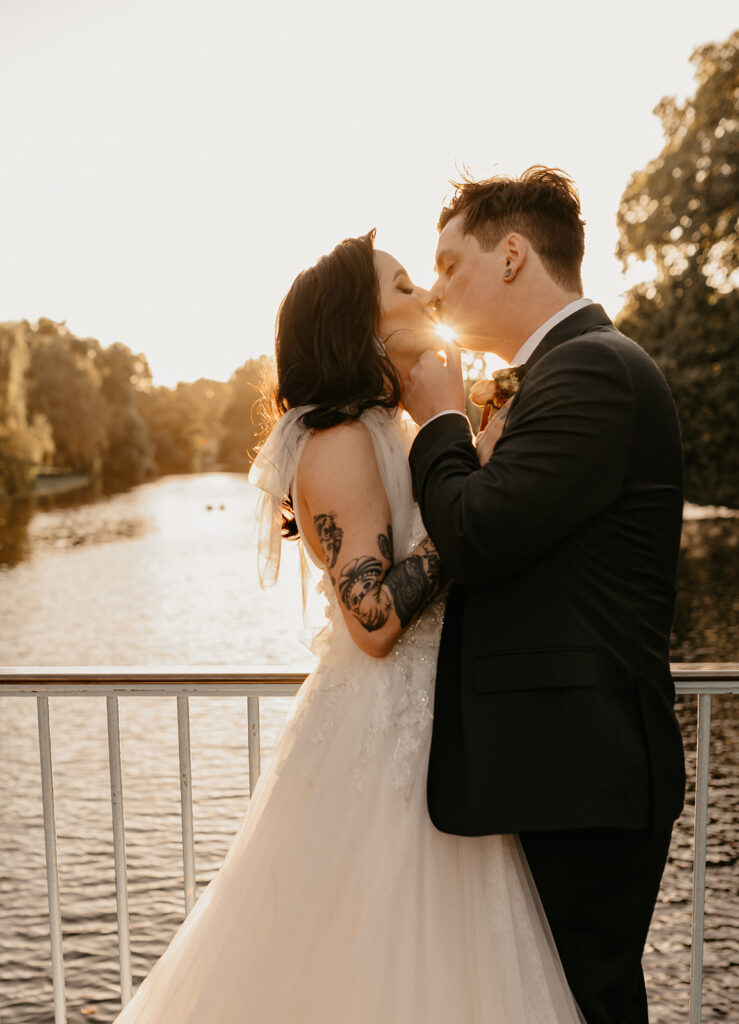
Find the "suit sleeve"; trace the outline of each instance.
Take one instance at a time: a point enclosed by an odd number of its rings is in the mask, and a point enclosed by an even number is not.
[[[409,454],[415,490],[427,530],[452,580],[469,585],[495,585],[523,569],[617,499],[622,488],[633,436],[634,396],[630,373],[620,354],[605,344],[584,338],[559,345],[541,359],[527,376],[506,428],[490,460],[481,469],[468,427],[459,417],[444,416],[421,429]]]

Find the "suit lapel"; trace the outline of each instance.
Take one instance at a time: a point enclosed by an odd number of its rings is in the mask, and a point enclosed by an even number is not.
[[[526,375],[540,359],[559,344],[573,339],[596,328],[605,326],[613,328],[613,324],[601,305],[593,303],[573,313],[557,324],[546,334],[524,365]],[[521,392],[519,391],[512,400],[503,430],[504,433],[510,420],[510,415],[519,399]],[[522,387],[525,382],[525,374],[522,380]]]
[[[553,348],[560,343],[571,340],[595,328],[603,326],[613,327],[612,322],[600,304],[591,304],[578,310],[554,326],[544,337],[525,364],[527,374],[539,360]]]

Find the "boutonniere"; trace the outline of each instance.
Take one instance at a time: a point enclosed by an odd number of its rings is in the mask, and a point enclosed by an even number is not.
[[[493,371],[491,378],[477,381],[470,390],[469,397],[472,403],[483,408],[480,430],[484,429],[492,414],[503,407],[519,390],[520,383],[525,373],[525,365],[508,367]]]

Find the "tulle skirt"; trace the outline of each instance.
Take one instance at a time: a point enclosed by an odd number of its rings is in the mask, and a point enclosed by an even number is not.
[[[224,864],[116,1024],[448,1024],[574,1024],[581,1019],[570,994],[518,840],[514,836],[458,837],[438,832],[429,819],[424,795],[430,737],[435,649],[401,642],[387,659],[374,660],[340,643],[305,683]]]

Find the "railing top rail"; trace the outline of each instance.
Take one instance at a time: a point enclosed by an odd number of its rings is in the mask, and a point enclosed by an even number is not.
[[[0,681],[85,681],[98,680],[106,682],[135,680],[143,682],[156,682],[182,680],[203,682],[214,681],[264,681],[289,679],[296,682],[304,679],[309,670],[303,665],[233,665],[220,665],[70,666],[0,666]],[[671,664],[671,672],[674,680],[709,679],[739,681],[739,663],[688,663],[678,662]]]
[[[710,679],[724,679],[734,681],[739,681],[739,663],[678,663],[671,663],[671,673],[674,680]]]
[[[0,695],[39,695],[141,694],[258,695],[292,695],[297,691],[309,672],[305,667],[289,666],[179,666],[0,666]],[[671,669],[677,693],[682,695],[739,693],[739,664],[673,663]]]
[[[303,682],[309,671],[305,666],[277,666],[271,665],[246,667],[242,665],[214,666],[202,665],[176,665],[156,666],[0,666],[0,689],[3,683],[29,683],[33,682],[56,683],[147,683],[186,682],[191,683],[250,682],[268,683]]]
[[[297,692],[308,674],[306,668],[222,666],[117,666],[52,667],[31,666],[27,667],[0,667],[0,695],[90,696],[128,695],[291,696]]]

